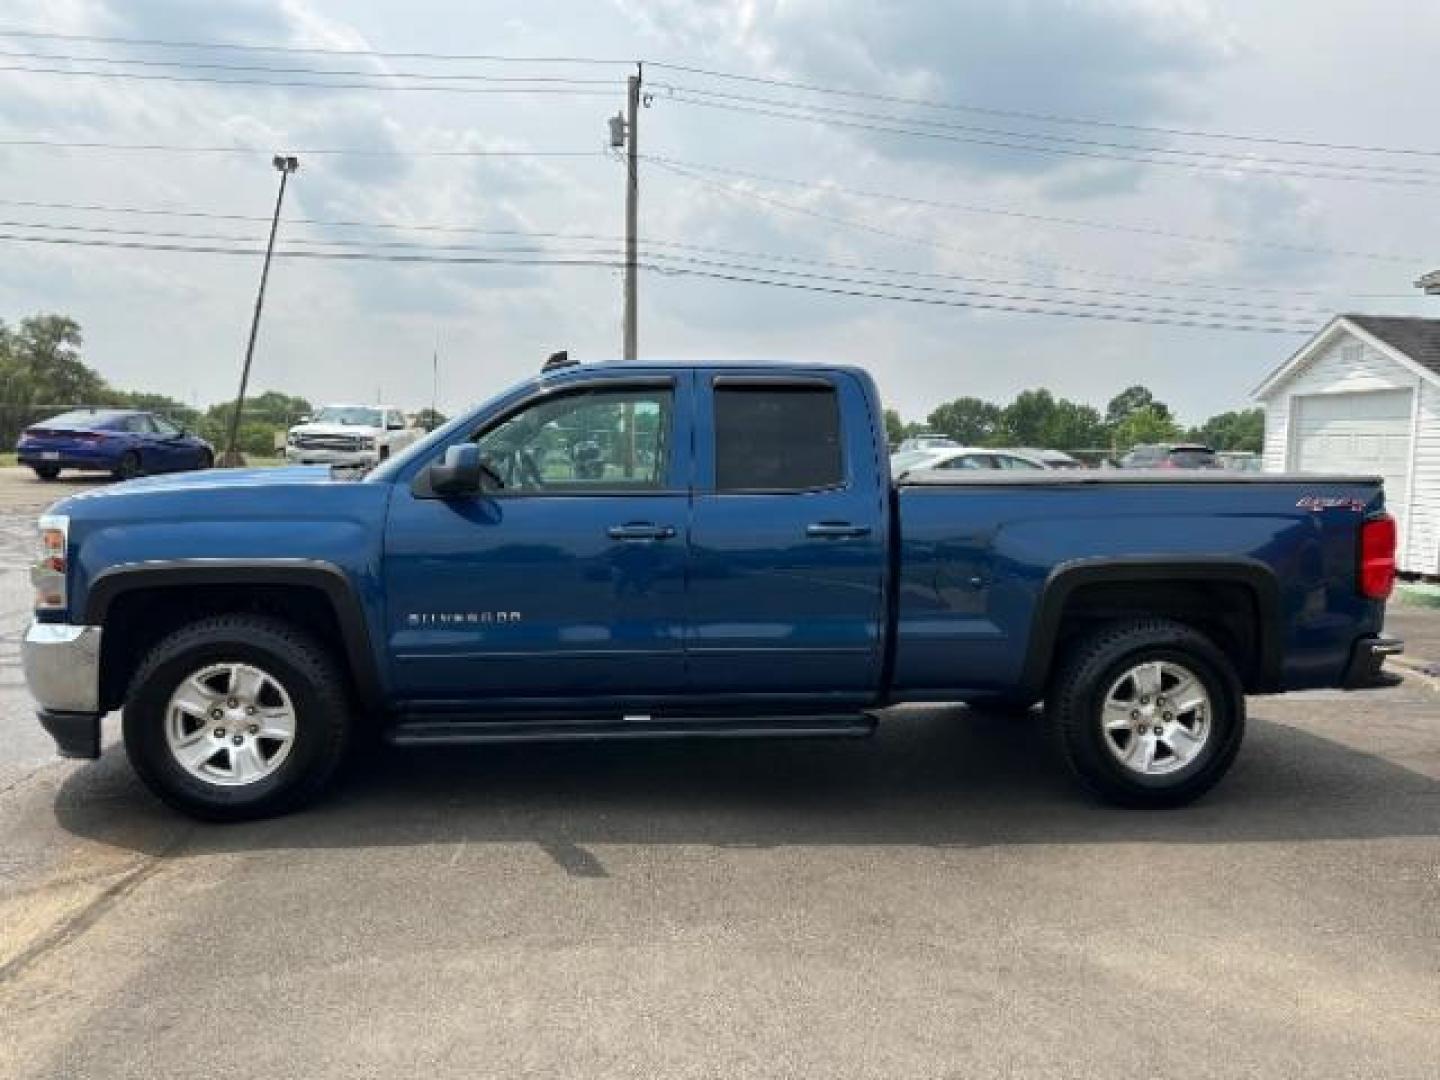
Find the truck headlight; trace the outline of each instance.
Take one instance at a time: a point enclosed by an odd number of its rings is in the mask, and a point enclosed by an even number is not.
[[[69,517],[61,515],[45,515],[38,520],[40,547],[37,560],[32,567],[31,576],[35,591],[35,609],[40,610],[64,610],[67,605],[67,564]]]
[[[294,446],[298,445],[299,439],[299,435],[294,431],[288,432],[286,437],[287,445]]]
[[[375,448],[376,440],[374,437],[359,437],[357,440],[357,446],[362,450],[371,450]]]

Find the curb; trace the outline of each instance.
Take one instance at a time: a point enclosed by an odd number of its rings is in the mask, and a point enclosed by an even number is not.
[[[1406,658],[1402,656],[1387,657],[1387,664],[1394,667],[1406,677],[1416,680],[1434,692],[1440,693],[1440,670],[1440,666],[1432,662]]]

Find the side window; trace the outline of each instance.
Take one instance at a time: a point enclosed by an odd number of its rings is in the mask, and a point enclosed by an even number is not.
[[[503,480],[507,491],[570,493],[661,489],[666,475],[673,392],[667,388],[646,387],[629,389],[598,389],[545,398],[516,413],[477,439],[482,458]]]
[[[803,491],[839,486],[844,479],[838,396],[833,385],[722,386],[715,386],[715,488],[720,492],[762,491],[767,492]]]
[[[940,468],[958,470],[987,470],[993,468],[993,462],[989,455],[968,454],[959,457],[953,458],[943,464]]]
[[[124,425],[124,430],[130,433],[139,434],[153,434],[154,429],[148,417],[144,415],[134,415],[125,418]]]
[[[398,410],[390,410],[387,415],[387,427],[391,429],[402,429],[406,426],[404,417]]]
[[[1042,469],[1043,467],[1029,460],[1008,455],[996,455],[999,468],[1013,470],[1033,470]]]
[[[156,416],[150,418],[157,432],[162,435],[169,436],[179,435],[180,430],[178,427],[162,417]]]

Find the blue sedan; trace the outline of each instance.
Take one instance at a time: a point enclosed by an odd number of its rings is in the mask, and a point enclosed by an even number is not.
[[[41,480],[55,480],[63,469],[109,473],[118,479],[130,479],[144,474],[211,468],[214,457],[210,444],[158,415],[142,411],[96,409],[67,412],[28,427],[21,434],[16,449],[19,464],[31,467]]]

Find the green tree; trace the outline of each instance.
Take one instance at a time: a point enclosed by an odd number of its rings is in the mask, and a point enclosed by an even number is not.
[[[1105,419],[1107,425],[1115,427],[1137,412],[1147,409],[1152,410],[1154,414],[1165,420],[1173,420],[1173,416],[1168,406],[1156,399],[1152,391],[1142,385],[1133,385],[1120,393],[1108,403]]]
[[[1264,411],[1259,408],[1245,410],[1229,411],[1211,417],[1199,427],[1191,430],[1186,436],[1220,451],[1246,451],[1259,454],[1263,446],[1264,430]]]
[[[415,425],[427,431],[432,431],[448,422],[448,418],[442,413],[430,407],[426,407],[418,412],[415,417]],[[887,424],[888,422],[888,414],[891,410],[887,410]]]
[[[1039,447],[1068,451],[1096,449],[1108,446],[1108,432],[1098,410],[1091,406],[1059,398],[1045,428],[1045,436]]]
[[[1123,455],[1137,445],[1172,441],[1180,437],[1180,429],[1169,415],[1153,405],[1147,405],[1132,412],[1113,427],[1112,434],[1114,447]]]
[[[928,415],[927,422],[929,429],[946,435],[965,445],[985,445],[992,441],[1000,430],[1002,417],[1000,408],[992,403],[973,397],[962,397],[940,405]]]
[[[1002,411],[999,442],[1006,445],[1039,447],[1047,445],[1049,434],[1056,421],[1057,403],[1050,391],[1045,389],[1033,389],[1022,392]]]

